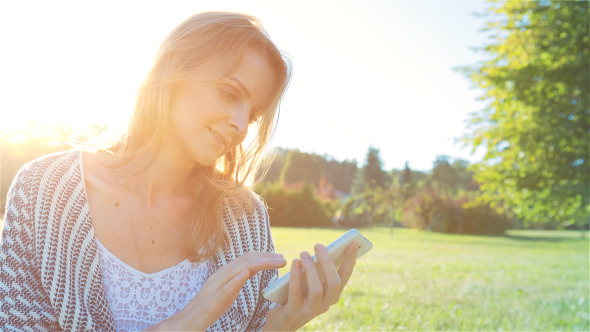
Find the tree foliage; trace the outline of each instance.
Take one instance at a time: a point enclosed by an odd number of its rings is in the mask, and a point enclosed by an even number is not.
[[[255,191],[261,195],[268,205],[268,210],[271,226],[294,227],[333,227],[334,225],[331,219],[333,213],[330,209],[328,204],[323,204],[314,194],[314,188],[310,183],[306,183],[301,190],[285,190],[279,182],[273,183],[259,183]]]
[[[271,154],[267,156],[267,160],[266,161],[271,163],[269,168],[264,177],[264,181],[269,182],[278,181],[280,177],[281,173],[286,161],[287,156],[290,150],[288,149],[277,147]]]
[[[575,223],[581,225],[586,223],[590,212],[589,189],[589,138],[590,134],[589,81],[589,21],[587,1],[492,1],[487,13],[491,19],[483,30],[493,32],[496,42],[482,48],[492,59],[478,65],[459,69],[472,80],[475,86],[486,90],[481,99],[490,101],[485,109],[472,115],[471,123],[472,133],[463,138],[468,145],[487,147],[487,152],[483,162],[474,166],[476,180],[481,184],[484,200],[493,204],[498,210],[509,209],[525,223],[557,221],[563,226]]]
[[[440,155],[435,160],[432,174],[432,178],[433,182],[438,188],[440,192],[449,193],[455,193],[457,187],[458,181],[458,177],[457,173],[454,168],[449,163],[450,156]]]
[[[317,185],[320,178],[323,174],[322,168],[315,155],[300,152],[299,150],[291,150],[287,155],[285,164],[284,165],[280,177],[280,182],[285,183],[305,182]]]
[[[379,149],[370,146],[369,148],[364,166],[358,170],[352,185],[352,193],[360,193],[368,189],[386,188],[387,175],[382,168],[382,164],[379,153]]]
[[[326,176],[327,180],[334,185],[334,189],[347,193],[350,193],[354,177],[358,169],[356,160],[348,161],[350,160],[339,161],[325,155],[323,156],[316,156],[322,167],[324,176]]]
[[[316,162],[321,166],[321,174],[326,177],[329,182],[334,185],[334,189],[350,194],[352,183],[358,167],[356,160],[348,161],[350,160],[339,161],[328,155],[309,154],[304,152],[298,152],[301,154],[307,154],[304,158],[295,157],[301,159],[305,158],[307,162],[316,168]],[[305,182],[305,178],[308,178],[309,173],[285,169],[287,158],[292,150],[278,147],[275,151],[274,158],[264,179],[265,182],[271,182],[280,181],[282,172],[291,182]],[[291,167],[291,162],[287,167]],[[317,181],[314,185],[318,185]],[[311,161],[313,158],[315,161]]]

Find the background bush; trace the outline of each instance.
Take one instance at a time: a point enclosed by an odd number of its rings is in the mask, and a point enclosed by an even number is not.
[[[332,218],[333,213],[330,208],[335,203],[324,204],[314,195],[314,186],[306,182],[301,190],[294,190],[284,189],[283,186],[276,182],[274,183],[261,183],[256,187],[256,191],[267,202],[271,226],[308,227],[333,227],[334,225]]]
[[[408,201],[404,209],[402,222],[405,226],[422,230],[427,230],[439,232],[479,235],[503,235],[507,229],[512,229],[515,225],[513,221],[504,213],[500,213],[490,207],[489,204],[473,201],[468,201],[466,197],[459,199],[455,199],[449,196],[438,195],[434,190],[424,190],[419,192]]]

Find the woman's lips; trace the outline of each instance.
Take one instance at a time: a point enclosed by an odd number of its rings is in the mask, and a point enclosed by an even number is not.
[[[225,142],[221,139],[217,133],[208,127],[207,127],[212,135],[216,141],[217,141],[223,146],[225,146]]]

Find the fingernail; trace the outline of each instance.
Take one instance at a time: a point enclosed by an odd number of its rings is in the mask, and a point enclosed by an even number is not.
[[[319,243],[315,245],[314,248],[316,252],[325,252],[326,250],[326,248],[321,244]]]
[[[309,253],[305,251],[301,253],[301,260],[305,259],[303,258],[307,258],[311,259],[311,257]]]
[[[292,267],[297,267],[297,259],[293,259],[292,263]]]
[[[276,264],[285,264],[286,262],[286,260],[281,258],[273,258],[272,260],[271,258],[271,263]]]
[[[274,253],[274,257],[280,258],[284,258],[283,254],[278,253]]]

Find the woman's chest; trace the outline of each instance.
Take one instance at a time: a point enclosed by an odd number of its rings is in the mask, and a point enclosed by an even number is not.
[[[116,215],[100,214],[95,217],[93,212],[92,221],[95,235],[103,244],[108,251],[125,263],[137,270],[147,273],[153,273],[175,265],[179,263],[186,258],[186,245],[184,245],[185,237],[172,227],[166,228],[154,225],[146,225],[138,223],[134,225],[129,223],[128,220],[123,220]]]
[[[138,200],[127,196],[124,191],[106,182],[94,172],[85,169],[84,173],[87,201],[95,237],[114,255],[126,264],[141,272],[148,273],[154,273],[176,265],[186,258],[187,247],[184,243],[190,217],[190,209],[188,205],[174,202],[147,207]]]

